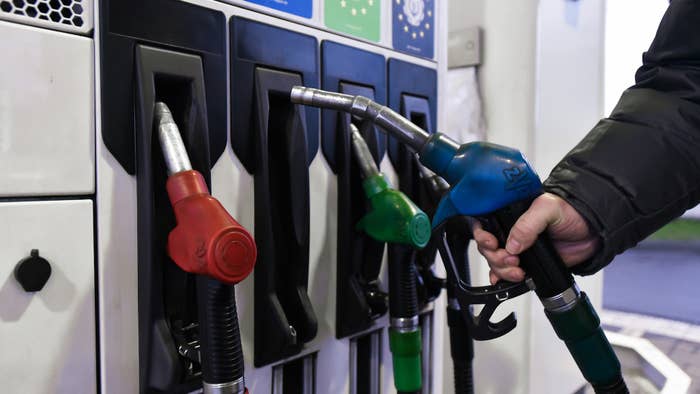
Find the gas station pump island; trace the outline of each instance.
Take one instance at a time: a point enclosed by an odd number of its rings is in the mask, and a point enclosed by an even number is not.
[[[446,70],[446,4],[432,0],[221,0],[0,0],[0,48],[6,54],[0,78],[0,152],[0,163],[11,169],[0,175],[0,222],[10,230],[0,241],[5,258],[18,263],[0,270],[7,283],[0,288],[1,393],[262,393],[285,394],[473,393],[481,377],[473,375],[474,341],[496,339],[516,328],[513,314],[498,322],[489,321],[500,304],[534,289],[553,328],[596,393],[627,393],[617,359],[601,328],[594,309],[544,235],[521,256],[526,282],[471,286],[468,247],[474,219],[504,239],[517,218],[541,192],[541,181],[519,151],[481,141],[461,145],[437,131],[440,77]],[[443,382],[443,332],[448,334],[455,385]]]

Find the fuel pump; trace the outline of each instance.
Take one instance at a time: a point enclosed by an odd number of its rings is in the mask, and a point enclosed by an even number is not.
[[[484,142],[474,142],[461,145],[440,132],[430,135],[392,110],[361,96],[352,96],[296,86],[290,94],[291,102],[348,112],[357,117],[374,122],[402,143],[418,153],[421,163],[446,180],[452,187],[441,200],[433,220],[433,227],[438,228],[451,218],[457,216],[470,216],[478,219],[494,232],[503,246],[510,230],[517,219],[543,191],[541,181],[520,152],[510,148]],[[597,393],[628,393],[621,372],[620,364],[600,325],[600,320],[585,293],[581,292],[546,234],[541,234],[535,244],[521,255],[521,265],[529,279],[524,281],[533,289],[543,304],[546,315],[559,338],[563,340],[583,375],[592,385]],[[484,339],[503,335],[515,326],[514,316],[495,324],[488,321],[499,303],[523,290],[518,284],[511,287],[518,292],[502,291],[509,283],[485,287],[489,295],[481,295],[485,305],[476,321],[470,310],[471,303],[478,303],[478,293],[465,283],[454,280],[462,315],[467,323],[479,328],[474,334],[485,334]],[[458,274],[443,234],[441,252],[449,276]]]
[[[204,393],[247,393],[244,377],[244,366],[235,299],[234,285],[248,276],[254,267],[257,251],[252,236],[237,222],[233,219],[219,202],[210,195],[206,184],[201,174],[192,168],[178,128],[166,104],[157,101],[154,112],[154,120],[167,169],[168,177],[166,186],[178,225],[169,233],[167,250],[172,260],[183,270],[197,275],[197,295],[199,307],[199,328],[200,348],[178,349],[180,353],[201,363]]]
[[[364,140],[355,125],[350,124],[353,153],[364,177],[363,186],[366,196],[371,202],[372,210],[358,222],[357,228],[379,241],[406,244],[418,249],[425,247],[430,239],[430,223],[426,214],[401,192],[390,187],[385,177],[379,171]],[[415,276],[415,266],[402,264],[399,259],[389,266],[389,303],[390,321],[389,338],[393,361],[395,386],[399,393],[419,391],[422,386],[421,359],[421,349],[422,341],[419,323]]]

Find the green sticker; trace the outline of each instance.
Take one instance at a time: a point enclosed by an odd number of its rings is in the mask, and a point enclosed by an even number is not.
[[[332,29],[369,40],[377,42],[380,40],[380,20],[381,0],[325,0],[325,25]]]

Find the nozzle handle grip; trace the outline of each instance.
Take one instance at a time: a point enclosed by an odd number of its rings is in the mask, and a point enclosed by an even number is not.
[[[186,272],[208,276],[228,284],[236,284],[248,276],[253,270],[257,255],[257,249],[251,234],[234,219],[218,201],[210,195],[204,179],[200,173],[194,170],[177,172],[169,177],[166,186],[176,219],[177,225],[168,235],[168,253],[173,261]]]
[[[535,291],[540,298],[546,298],[555,296],[570,288],[574,283],[573,277],[554,247],[547,233],[541,233],[531,247],[520,254],[520,265],[525,272],[533,281],[536,286]],[[530,198],[507,206],[480,220],[486,230],[491,232],[498,238],[500,247],[504,248],[509,233],[517,220],[530,206],[534,198]]]

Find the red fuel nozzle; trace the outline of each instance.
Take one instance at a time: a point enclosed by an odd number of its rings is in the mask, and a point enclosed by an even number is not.
[[[220,202],[211,196],[202,175],[192,168],[178,129],[166,105],[160,102],[155,105],[154,113],[162,149],[169,175],[166,186],[170,201],[176,217],[177,225],[169,234],[167,250],[172,260],[184,271],[196,274],[206,275],[228,284],[236,284],[248,276],[253,269],[257,255],[257,250],[252,236],[225,209]]]
[[[177,225],[170,233],[168,239],[168,252],[173,261],[186,272],[207,275],[225,283],[235,284],[247,277],[253,269],[256,259],[257,251],[253,238],[246,229],[241,226],[209,192],[201,174],[193,169],[171,175],[168,179],[166,187],[176,217]]]

